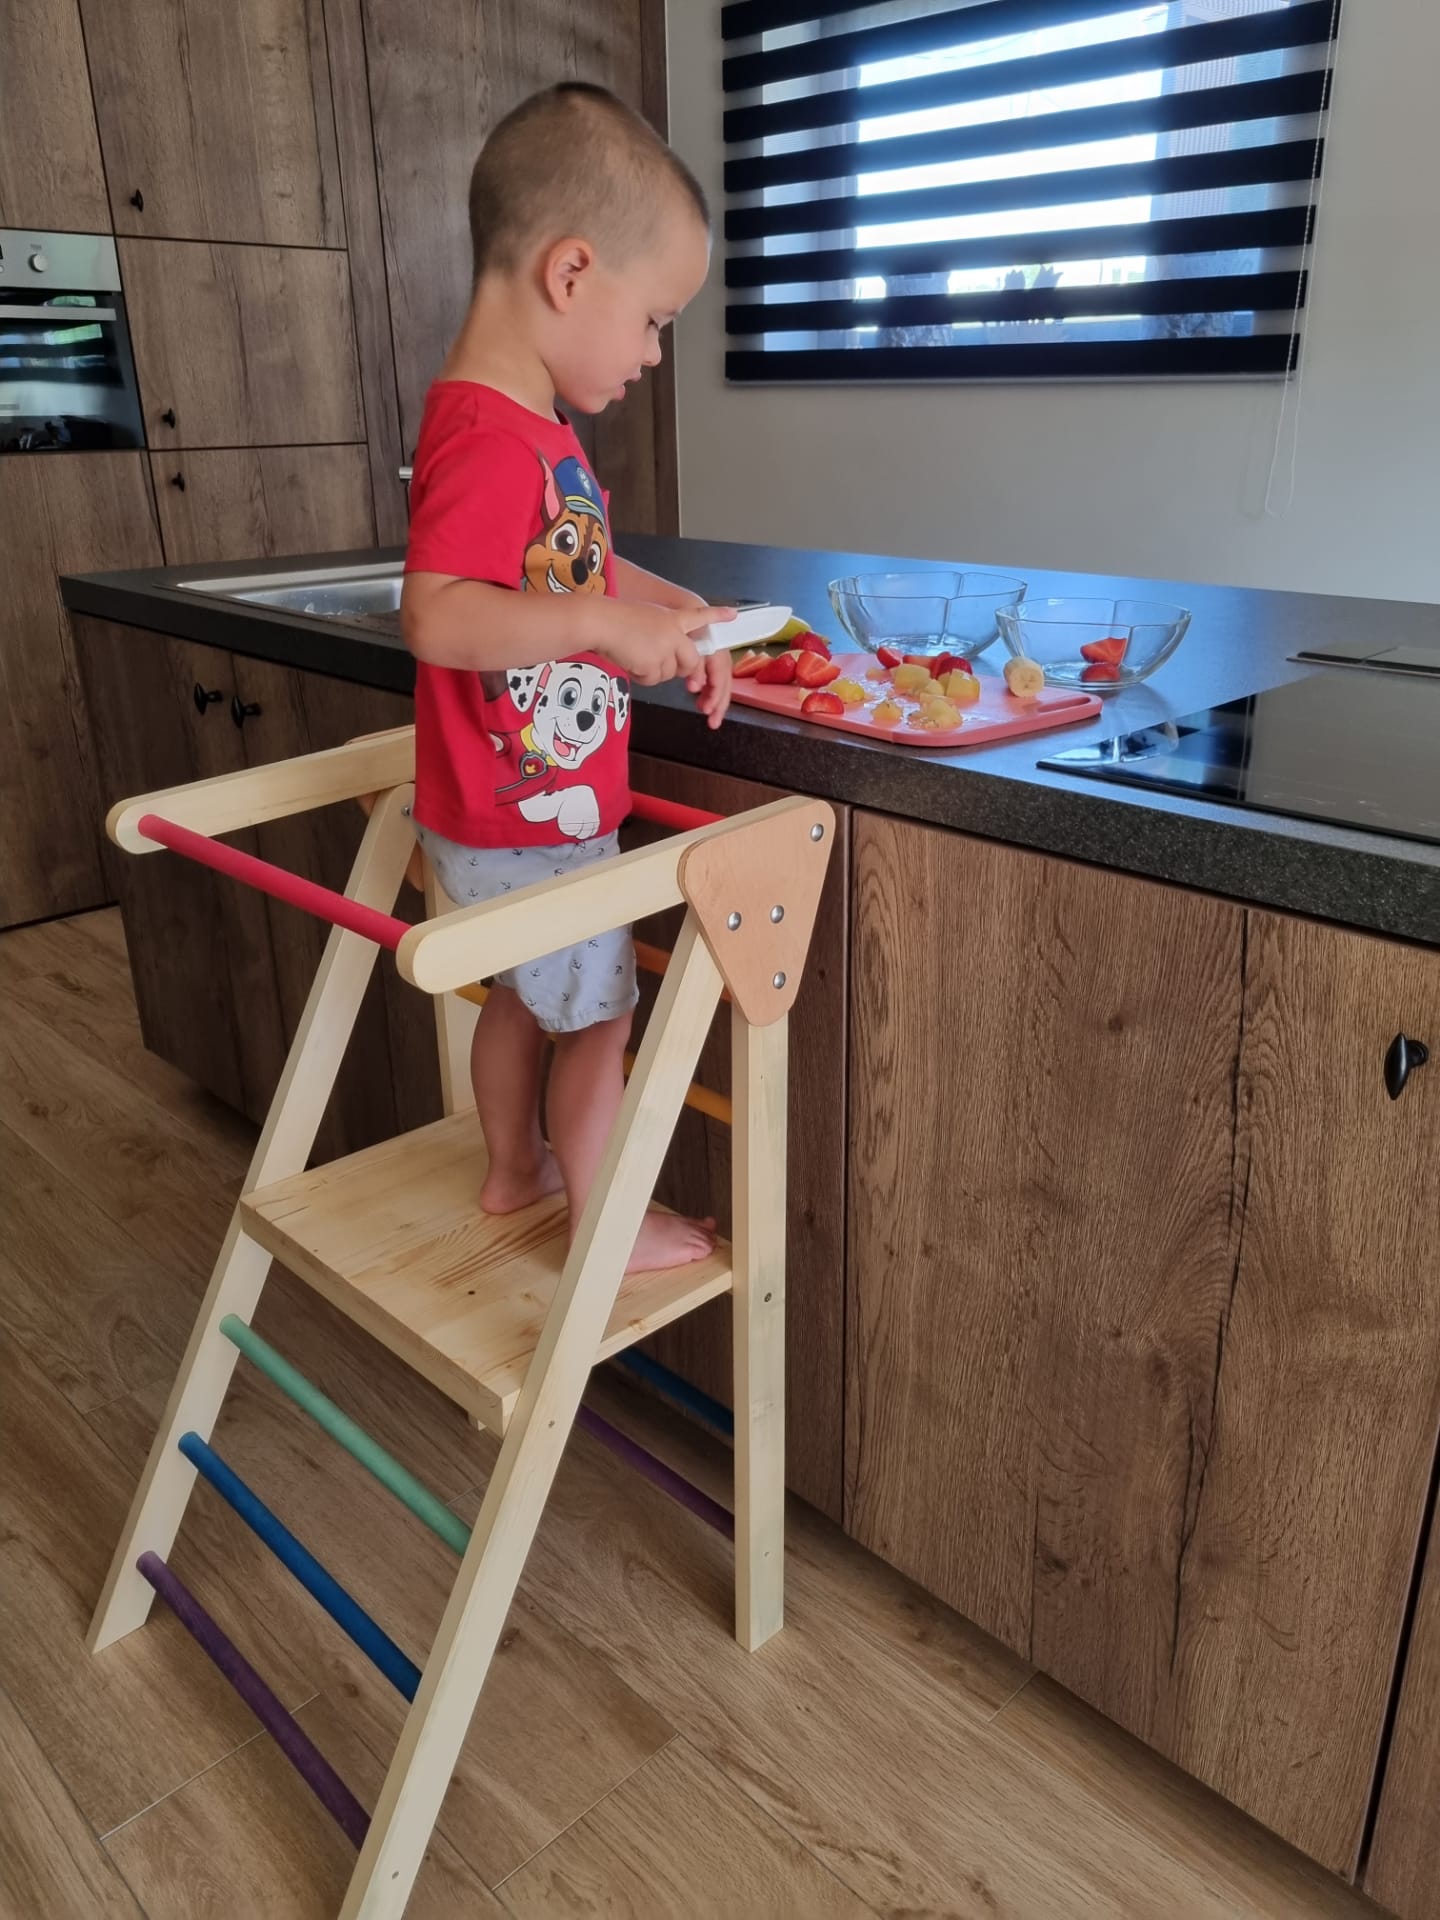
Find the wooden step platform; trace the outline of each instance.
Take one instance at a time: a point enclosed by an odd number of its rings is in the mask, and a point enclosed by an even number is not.
[[[240,1201],[244,1231],[496,1434],[504,1435],[562,1270],[566,1249],[564,1200],[553,1197],[505,1218],[486,1216],[477,1201],[487,1162],[478,1120],[471,1110],[257,1190]],[[709,1259],[683,1268],[635,1276],[624,1282],[596,1360],[605,1359],[731,1287],[731,1249],[723,1242]]]

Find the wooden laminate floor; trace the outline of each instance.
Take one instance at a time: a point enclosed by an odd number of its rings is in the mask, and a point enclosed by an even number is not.
[[[871,1914],[1025,1920],[1128,1916],[1258,1920],[1377,1911],[1118,1732],[797,1504],[790,1510],[788,1629],[754,1657],[730,1639],[731,1554],[723,1540],[577,1434],[572,1442],[412,1905],[412,1915],[860,1918]],[[143,1052],[118,916],[107,912],[0,935],[0,1914],[31,1920],[250,1920],[333,1914],[350,1866],[350,1849],[196,1648],[166,1613],[92,1662],[81,1637],[252,1144],[249,1128]],[[242,1366],[218,1432],[227,1458],[418,1661],[436,1627],[454,1565],[446,1549],[274,1391]],[[404,1705],[202,1484],[174,1556],[178,1568],[366,1803],[376,1795]],[[256,1322],[262,1332],[468,1518],[496,1453],[444,1400],[299,1285],[277,1275]],[[596,1404],[702,1483],[729,1494],[725,1452],[610,1379],[595,1378]]]

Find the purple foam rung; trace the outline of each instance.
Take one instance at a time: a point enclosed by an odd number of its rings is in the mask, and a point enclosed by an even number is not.
[[[724,1535],[734,1539],[734,1518],[726,1509],[582,1403],[575,1422],[635,1470]]]
[[[220,1627],[158,1555],[147,1551],[136,1560],[137,1570],[157,1592],[272,1737],[279,1748],[357,1848],[363,1844],[369,1827],[369,1816],[304,1731]]]

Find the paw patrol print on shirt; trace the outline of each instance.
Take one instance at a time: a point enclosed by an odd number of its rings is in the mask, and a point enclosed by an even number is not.
[[[608,528],[596,481],[577,458],[562,459],[553,470],[542,454],[538,456],[544,477],[542,504],[545,524],[526,549],[524,560],[524,587],[533,591],[606,593],[604,566],[609,550]]]
[[[597,665],[581,661],[553,661],[537,667],[511,669],[506,675],[506,687],[516,712],[530,718],[520,733],[519,780],[497,791],[496,800],[515,804],[523,818],[533,823],[553,821],[562,837],[583,843],[600,832],[601,814],[598,796],[591,784],[566,778],[629,725],[630,683]],[[544,527],[525,551],[524,590],[558,593],[606,592],[604,565],[608,550],[608,533],[595,482],[578,458],[563,459],[553,471],[541,455]]]

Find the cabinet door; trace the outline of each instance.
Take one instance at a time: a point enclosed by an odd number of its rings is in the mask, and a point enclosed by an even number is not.
[[[110,224],[80,18],[75,0],[0,0],[0,207],[0,226],[88,232],[108,230]]]
[[[152,448],[284,446],[364,441],[364,423],[355,358],[349,282],[344,253],[251,245],[221,245],[130,239],[118,243],[149,444]]]
[[[645,0],[617,0],[604,11],[603,27],[578,33],[567,10],[526,0],[451,0],[445,7],[417,7],[408,0],[363,0],[376,157],[404,446],[414,451],[424,397],[463,318],[469,298],[471,255],[466,212],[469,173],[485,137],[506,112],[539,87],[568,78],[600,82],[663,124],[664,9]],[[622,405],[610,407],[592,426],[580,422],[603,483],[611,489],[613,524],[636,532],[674,528],[673,399],[667,382],[650,375]],[[414,164],[419,151],[428,156],[425,168]]]
[[[225,1102],[257,1119],[263,1116],[284,1052],[264,897],[169,853],[139,855],[116,855],[111,864],[119,893],[143,1038],[147,1046]],[[235,690],[230,656],[225,651],[79,616],[75,624],[104,808],[135,794],[238,770],[245,765],[241,731],[233,725],[229,704]],[[242,833],[233,843],[257,851],[255,835]],[[221,697],[197,708],[196,689]]]
[[[1403,1678],[1388,1756],[1382,1755],[1378,1815],[1363,1883],[1366,1892],[1403,1920],[1434,1920],[1440,1883],[1440,1835],[1435,1816],[1440,1800],[1440,1555],[1440,1545],[1431,1526],[1411,1636],[1404,1646]]]
[[[100,855],[102,814],[91,767],[88,727],[69,626],[57,589],[58,573],[158,564],[160,556],[143,456],[136,452],[0,458],[0,526],[4,531],[4,615],[0,622],[0,814],[0,925],[93,908],[109,897]]]
[[[1188,1493],[1186,1537],[1177,1579],[1178,1653],[1168,1749],[1186,1766],[1327,1865],[1349,1874],[1356,1865],[1430,1481],[1440,1403],[1440,1248],[1436,1235],[1440,1086],[1427,1067],[1394,1103],[1384,1087],[1383,1058],[1396,1033],[1440,1042],[1440,954],[1262,912],[1248,913],[1236,1172],[1240,1230],[1221,1348],[1213,1435]],[[1423,1752],[1434,1742],[1434,1693],[1423,1706]]]
[[[840,1518],[843,1404],[846,925],[848,814],[839,808],[839,826],[800,995],[790,1020],[787,1287],[787,1481],[792,1489],[831,1517]],[[730,1226],[730,1133],[724,1125],[687,1108],[682,1116],[658,1191],[664,1201],[691,1214],[715,1216],[726,1233]],[[728,1406],[731,1402],[730,1302],[716,1301],[656,1335],[649,1348],[658,1358]],[[631,772],[636,789],[719,813],[735,814],[782,797],[780,790],[637,755]],[[730,1010],[722,1004],[712,1028],[697,1077],[704,1086],[729,1094]],[[640,936],[668,949],[678,926],[678,912],[637,930]],[[653,1002],[655,980],[642,975],[642,1014]]]
[[[311,247],[343,247],[345,238],[321,0],[244,0],[244,4],[213,4],[213,0],[81,0],[96,108],[117,233]]]
[[[253,557],[313,553],[369,546],[375,539],[367,450],[360,445],[209,450],[151,457],[166,563],[171,566],[217,560],[241,562]]]
[[[1426,1116],[1418,1093],[1390,1107],[1379,1068],[1392,1032],[1436,1030],[1436,957],[964,837],[863,816],[856,824],[846,1518],[857,1536],[1123,1725],[1328,1866],[1354,1871],[1434,1443],[1438,1280],[1424,1191]]]

